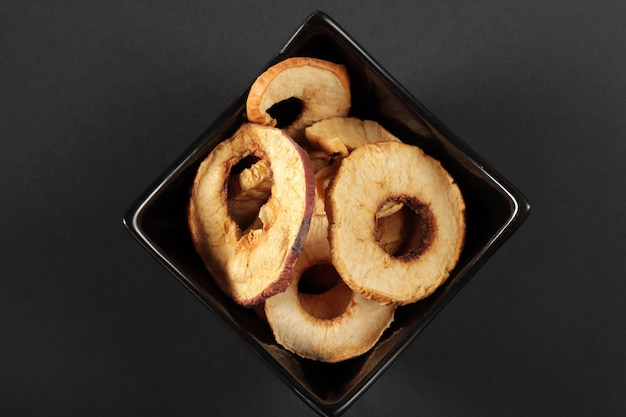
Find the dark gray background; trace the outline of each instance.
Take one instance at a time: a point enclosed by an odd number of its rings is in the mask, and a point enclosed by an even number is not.
[[[120,222],[129,205],[228,105],[309,14],[318,8],[333,17],[408,90],[529,198],[534,210],[526,223],[348,412],[348,416],[621,416],[626,414],[625,250],[626,244],[626,163],[626,3],[618,1],[425,1],[386,2],[326,1],[245,2],[179,1],[10,1],[0,3],[0,414],[4,416],[158,416],[315,415],[249,349],[132,239]]]

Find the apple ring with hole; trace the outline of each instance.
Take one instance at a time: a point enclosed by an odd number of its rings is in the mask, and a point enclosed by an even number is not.
[[[439,161],[425,154],[419,147],[404,143],[391,141],[360,146],[343,160],[327,193],[326,207],[329,218],[329,238],[333,264],[348,286],[368,298],[384,303],[403,305],[425,298],[446,280],[459,258],[465,239],[465,204],[460,189]],[[401,241],[386,245],[384,236],[401,236]]]
[[[188,225],[196,251],[220,288],[237,303],[246,306],[257,305],[268,297],[285,290],[293,278],[293,266],[301,251],[309,226],[314,203],[315,182],[313,170],[308,154],[280,129],[245,122],[231,137],[217,145],[200,165],[193,183],[188,210]]]
[[[296,265],[294,282],[284,292],[267,299],[265,303],[265,316],[279,345],[301,357],[324,362],[333,363],[353,358],[365,353],[373,347],[393,321],[395,305],[383,305],[368,299],[353,291],[345,284],[328,259],[319,259],[313,264],[299,260]]]
[[[345,66],[321,59],[306,57],[291,57],[273,65],[257,77],[250,89],[246,103],[247,121],[282,128],[296,141],[303,142],[303,130],[317,121],[330,117],[347,115],[351,106],[350,78]]]
[[[361,355],[371,349],[377,342],[393,320],[395,309],[394,305],[383,305],[363,297],[349,288],[340,277],[331,262],[327,231],[328,222],[324,210],[324,185],[328,180],[328,176],[335,174],[331,165],[329,171],[321,170],[316,178],[317,188],[314,214],[312,218],[311,227],[304,244],[304,248],[294,267],[294,280],[286,291],[265,300],[265,317],[272,330],[276,341],[286,349],[304,358],[331,363],[342,361]]]

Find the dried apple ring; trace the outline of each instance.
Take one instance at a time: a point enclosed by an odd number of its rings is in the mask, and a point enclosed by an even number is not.
[[[344,159],[328,191],[326,205],[329,218],[329,237],[333,264],[348,286],[368,298],[384,303],[403,305],[417,301],[429,295],[446,280],[459,258],[465,235],[465,205],[461,192],[453,179],[438,161],[428,156],[418,147],[400,142],[381,142],[360,146]],[[382,218],[394,219],[383,227],[399,227],[410,231],[401,245],[395,245],[393,254],[380,239],[379,223]],[[403,218],[398,218],[398,213],[403,213]]]
[[[395,305],[383,305],[368,299],[353,291],[345,284],[330,262],[330,254],[317,248],[317,256],[310,254],[299,258],[294,268],[294,281],[284,292],[267,299],[265,303],[265,315],[277,342],[286,349],[302,357],[319,361],[333,363],[356,357],[370,350],[393,321]]]
[[[345,284],[329,262],[321,259],[314,264],[297,261],[294,281],[284,292],[267,299],[265,303],[265,315],[277,342],[286,349],[304,358],[333,363],[356,357],[370,350],[393,321],[395,305],[383,305],[368,299],[353,291]]]
[[[305,128],[320,120],[330,117],[347,115],[351,106],[350,78],[345,66],[320,59],[305,57],[292,57],[279,62],[268,69],[257,78],[251,87],[246,104],[246,108],[248,121],[283,128],[290,136],[299,141],[303,139],[303,132]],[[286,126],[278,124],[277,118],[271,115],[273,108],[281,103],[286,103],[291,100],[302,107],[296,111],[295,119]]]
[[[310,160],[306,152],[281,130],[256,124],[244,123],[232,137],[217,145],[199,167],[193,184],[188,211],[188,222],[193,242],[198,253],[220,288],[236,302],[246,306],[258,304],[268,297],[285,290],[293,278],[293,266],[300,252],[308,230],[314,202],[315,179]],[[259,202],[258,212],[242,213],[250,209],[241,199],[241,186],[232,192],[237,194],[237,216],[233,217],[235,205],[229,201],[229,188],[236,182],[231,179],[238,165],[247,160],[255,161],[245,174],[256,178],[240,180],[251,186],[256,184],[261,192],[257,195],[254,190],[244,190],[246,194],[256,196],[250,203]],[[235,219],[245,217],[253,223],[243,225]],[[270,180],[269,194],[265,193]]]

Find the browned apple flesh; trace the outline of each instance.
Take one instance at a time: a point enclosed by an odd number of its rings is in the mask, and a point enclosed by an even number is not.
[[[192,239],[197,252],[221,289],[238,303],[247,306],[258,304],[268,297],[285,290],[293,278],[293,266],[300,252],[308,230],[313,209],[315,183],[313,169],[307,153],[282,131],[275,128],[245,122],[232,137],[218,144],[201,164],[194,180],[188,212],[188,221]],[[255,197],[243,204],[245,195]]]
[[[326,208],[329,218],[329,237],[333,264],[348,286],[368,298],[384,303],[403,305],[417,301],[429,295],[445,281],[458,260],[465,237],[464,201],[456,183],[438,161],[427,155],[417,146],[391,141],[360,146],[344,159],[328,191]],[[396,235],[400,241],[386,245],[380,240],[387,233],[397,233],[406,232],[406,236]]]

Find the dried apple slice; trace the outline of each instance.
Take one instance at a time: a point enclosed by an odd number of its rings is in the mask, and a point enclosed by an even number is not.
[[[319,361],[333,363],[356,357],[370,350],[393,321],[395,305],[383,305],[368,299],[353,291],[345,284],[329,262],[318,260],[319,263],[311,264],[299,261],[296,265],[296,277],[286,291],[265,300],[265,315],[277,342],[286,349],[302,357]]]
[[[279,129],[254,124],[246,123],[229,139],[217,145],[200,166],[194,180],[188,211],[188,221],[191,234],[196,250],[221,289],[239,304],[246,306],[255,305],[274,294],[284,291],[293,278],[293,266],[300,252],[308,230],[314,202],[314,173],[307,153]],[[243,192],[259,197],[247,206],[241,204],[241,183],[251,185],[252,189]],[[242,224],[241,219],[233,218],[233,207],[237,207],[239,215],[246,217],[251,224]],[[271,181],[270,194],[261,192]],[[239,204],[233,204],[233,198],[238,198]],[[255,193],[255,184],[262,190]],[[245,176],[256,177],[246,181]],[[233,187],[235,182],[240,184],[239,188]]]
[[[310,145],[318,149],[320,149],[330,154],[335,153],[339,153],[345,156],[347,154],[360,146],[370,143],[389,141],[401,141],[388,131],[377,122],[372,120],[362,120],[355,117],[333,117],[321,120],[310,126],[305,129],[305,136]]]
[[[303,137],[303,129],[318,121],[330,117],[347,115],[351,106],[350,78],[345,66],[320,59],[304,57],[292,57],[279,62],[268,69],[257,78],[251,87],[246,104],[247,115],[248,121],[282,128],[297,141],[301,141]],[[284,113],[295,113],[292,118],[294,120],[280,121],[278,116],[273,116],[274,111],[280,104],[291,110]]]
[[[302,357],[319,361],[333,363],[356,357],[370,350],[393,321],[395,305],[383,305],[368,299],[353,291],[345,284],[330,262],[330,252],[323,250],[321,246],[316,246],[305,256],[301,256],[296,263],[294,270],[295,278],[286,291],[265,300],[265,315],[277,342],[286,349]],[[324,231],[323,236],[314,239],[321,242],[326,235]]]
[[[377,213],[377,219],[376,238],[386,252],[393,255],[400,253],[404,244],[408,241],[411,228],[410,222],[412,217],[409,212],[407,217],[407,208],[402,202],[390,200],[380,208]]]
[[[364,296],[380,302],[402,305],[417,301],[429,295],[446,280],[459,258],[465,235],[465,204],[458,186],[439,162],[425,154],[420,148],[400,142],[381,142],[360,146],[344,159],[327,193],[326,207],[329,218],[329,237],[333,264],[348,286]],[[399,226],[408,232],[401,243],[392,245],[393,251],[381,241],[381,219],[392,218],[393,222],[382,226],[397,230]]]
[[[257,162],[255,157],[249,158],[250,167],[244,167],[240,173],[230,176],[228,184],[228,207],[229,213],[233,220],[244,230],[260,228],[260,220],[258,217],[259,209],[268,199],[271,194],[272,178],[272,174],[268,161],[260,159]]]
[[[328,239],[328,220],[325,208],[325,202],[326,190],[334,177],[340,165],[340,161],[332,158],[327,158],[326,164],[322,166],[318,166],[315,175],[315,187],[314,206],[310,224],[309,232],[303,244],[303,248],[298,263],[302,258],[304,262],[312,262],[312,259],[317,259],[329,256],[330,250]]]

